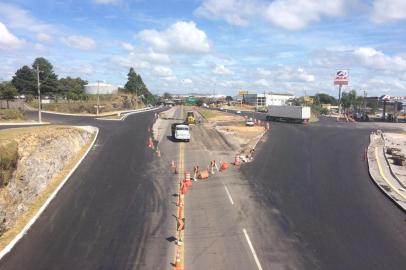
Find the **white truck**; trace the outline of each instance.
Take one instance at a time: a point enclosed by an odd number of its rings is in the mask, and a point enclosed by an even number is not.
[[[311,115],[311,108],[307,106],[281,106],[271,105],[269,106],[268,107],[268,112],[266,118],[267,121],[281,121],[301,123],[308,123]]]

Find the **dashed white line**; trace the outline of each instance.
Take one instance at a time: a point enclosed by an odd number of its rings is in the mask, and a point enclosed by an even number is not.
[[[253,246],[251,242],[249,237],[245,228],[243,228],[243,231],[247,241],[252,253],[256,264],[259,270],[263,270],[263,269],[257,256]]]
[[[227,187],[227,186],[224,185],[225,190],[227,194],[231,204],[234,205],[234,203],[230,193]]]

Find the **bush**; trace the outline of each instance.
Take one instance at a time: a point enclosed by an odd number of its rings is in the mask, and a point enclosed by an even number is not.
[[[24,119],[24,116],[20,110],[14,109],[0,109],[0,120],[20,120]]]
[[[4,145],[0,145],[0,187],[2,187],[8,184],[8,182],[11,178],[13,173],[17,167],[18,158],[18,146],[17,142],[13,141],[9,143]]]

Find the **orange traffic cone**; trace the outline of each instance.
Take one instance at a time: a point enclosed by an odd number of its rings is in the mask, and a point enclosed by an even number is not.
[[[176,256],[175,269],[182,269],[183,267],[181,263],[181,261],[179,251],[178,251]]]

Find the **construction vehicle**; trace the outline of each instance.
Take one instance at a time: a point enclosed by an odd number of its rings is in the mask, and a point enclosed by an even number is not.
[[[304,106],[281,106],[271,105],[269,106],[268,107],[268,113],[266,117],[266,120],[271,121],[281,121],[301,123],[308,123],[311,115],[311,111],[310,107]]]
[[[193,111],[188,111],[187,113],[186,122],[185,120],[186,124],[195,124],[196,122],[195,116]]]

